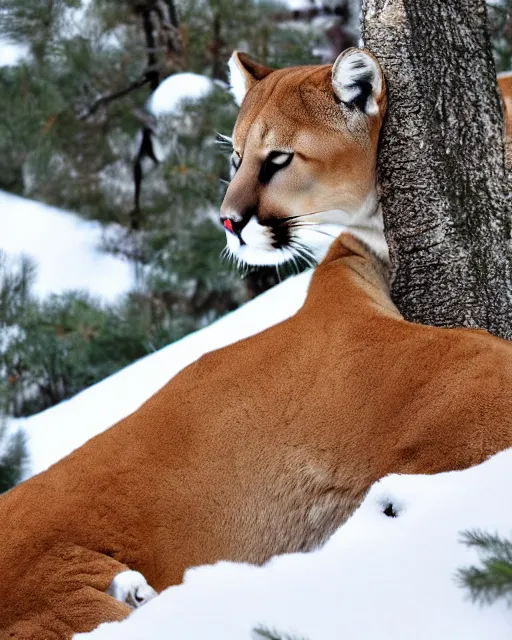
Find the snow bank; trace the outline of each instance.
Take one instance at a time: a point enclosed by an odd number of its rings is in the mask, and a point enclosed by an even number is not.
[[[184,101],[190,101],[199,100],[205,97],[213,90],[214,86],[213,80],[205,76],[189,72],[173,74],[165,79],[152,94],[146,104],[146,109],[156,117],[177,112]]]
[[[179,371],[205,353],[254,334],[294,314],[303,303],[311,273],[305,273],[287,280],[209,326],[186,337],[144,358],[71,398],[43,412],[25,419],[9,420],[10,432],[20,427],[26,435],[29,455],[25,478],[43,470],[136,409]]]
[[[361,639],[366,640],[509,640],[512,635],[512,612],[504,602],[481,608],[468,600],[466,592],[456,585],[454,578],[457,569],[477,561],[476,553],[460,544],[460,532],[469,528],[481,528],[509,536],[512,529],[512,512],[504,506],[510,503],[510,487],[512,483],[512,449],[472,469],[430,476],[390,476],[375,485],[360,508],[348,522],[338,530],[321,550],[307,554],[293,554],[277,557],[262,567],[226,562],[190,570],[186,574],[184,584],[167,590],[122,622],[102,625],[93,633],[76,635],[75,640],[205,640],[241,640],[255,638],[251,630],[258,625],[311,640]],[[390,501],[400,513],[393,519],[383,514],[384,508]]]
[[[113,299],[129,290],[135,284],[132,269],[129,263],[98,250],[102,237],[102,228],[99,223],[86,221],[71,213],[33,201],[18,197],[4,192],[0,192],[0,249],[12,256],[23,253],[30,256],[37,262],[38,270],[34,291],[40,296],[72,289],[84,289],[104,299]]]

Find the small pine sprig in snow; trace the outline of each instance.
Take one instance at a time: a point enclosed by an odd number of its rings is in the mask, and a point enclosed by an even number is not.
[[[280,633],[275,630],[272,630],[266,627],[261,626],[253,629],[253,639],[256,640],[309,640],[304,636],[298,636]]]
[[[484,604],[490,604],[502,597],[506,599],[509,606],[512,606],[512,541],[502,538],[496,534],[491,534],[477,530],[463,532],[463,544],[477,549],[482,565],[481,567],[473,566],[460,569],[457,574],[458,582],[469,589],[472,600]]]

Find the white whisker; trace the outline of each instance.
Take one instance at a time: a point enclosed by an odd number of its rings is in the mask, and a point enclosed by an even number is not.
[[[302,223],[295,225],[295,228],[298,229],[302,228],[307,227],[307,230],[310,231],[324,235],[329,237],[334,238],[338,237],[337,234],[333,234],[326,231],[318,228],[318,223],[311,223],[307,222],[309,223]]]

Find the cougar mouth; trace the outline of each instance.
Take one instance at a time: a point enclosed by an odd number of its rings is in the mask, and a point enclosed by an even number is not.
[[[242,228],[224,221],[227,242],[226,253],[240,265],[248,265],[262,266],[267,265],[278,265],[291,262],[298,266],[299,262],[313,266],[323,258],[333,240],[346,228],[339,224],[321,220],[315,221],[312,217],[321,213],[312,213],[282,218],[267,219],[261,223],[254,214]]]

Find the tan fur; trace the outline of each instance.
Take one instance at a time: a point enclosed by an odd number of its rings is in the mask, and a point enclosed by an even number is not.
[[[384,78],[381,70],[382,92],[377,96],[378,112],[374,117],[335,101],[332,83],[332,65],[295,67],[276,70],[263,67],[242,54],[235,53],[233,57],[237,66],[245,75],[247,92],[233,134],[234,149],[238,157],[243,159],[228,188],[221,210],[221,217],[236,219],[252,211],[263,226],[290,217],[299,224],[313,223],[316,218],[310,214],[336,209],[353,215],[344,222],[348,230],[360,228],[367,220],[361,221],[359,212],[374,189],[378,139],[386,108],[386,96]],[[264,158],[274,150],[289,151],[295,153],[292,164],[266,184],[261,184],[258,177]],[[512,71],[498,75],[498,83],[504,102],[508,161],[512,161]],[[255,264],[275,264],[277,252],[268,251],[268,262],[260,257]],[[241,261],[252,261],[235,249],[234,253]],[[345,51],[340,58],[357,49]],[[378,64],[370,52],[364,51]]]
[[[321,223],[336,221],[346,227],[383,225],[369,219],[377,207],[375,192],[375,171],[379,133],[386,107],[386,97],[384,77],[376,59],[366,50],[349,49],[340,56],[339,62],[352,54],[363,54],[376,65],[380,88],[375,97],[377,113],[368,114],[352,104],[345,104],[336,95],[333,85],[333,65],[293,67],[277,70],[265,69],[242,54],[235,53],[233,58],[240,73],[244,74],[247,90],[233,134],[233,145],[239,167],[232,179],[221,207],[221,217],[233,220],[247,220],[254,216],[264,229],[289,226],[293,233],[300,229],[314,229]],[[293,161],[284,169],[276,173],[268,183],[260,179],[260,171],[270,152],[293,152]],[[247,246],[238,251],[227,234],[228,245],[239,260],[265,265],[265,253],[255,261],[249,252],[251,248],[261,246],[260,238],[244,238]],[[306,245],[298,237],[285,247],[295,253],[299,245]],[[267,253],[270,262],[276,259],[276,253],[269,245]],[[332,214],[320,215],[334,210],[344,212],[337,216]],[[291,258],[289,252],[282,260]]]
[[[504,104],[506,129],[509,136],[512,136],[512,71],[504,72],[498,75],[498,83]]]
[[[406,323],[390,301],[383,267],[361,243],[345,233],[331,248],[328,257],[315,272],[305,305],[294,317],[255,336],[204,356],[179,374],[134,413],[46,471],[0,497],[0,640],[58,640],[125,616],[130,609],[105,593],[114,576],[128,567],[140,571],[157,591],[181,581],[185,568],[224,559],[261,563],[277,553],[307,550],[319,545],[353,512],[373,482],[389,473],[431,473],[468,467],[512,444],[512,345],[482,331],[438,329]],[[357,195],[358,181],[371,188],[380,116],[353,119],[349,136],[346,119],[338,120],[327,99],[328,66],[272,73],[250,90],[235,135],[235,146],[246,155],[249,138],[255,159],[261,144],[270,137],[273,143],[303,145],[304,164],[293,183],[281,185],[300,207],[309,207],[305,187],[328,201],[332,192],[349,204]],[[294,110],[303,100],[313,114],[305,133],[294,139]],[[282,117],[279,106],[289,99],[288,126],[273,132],[272,122]],[[264,205],[278,210],[278,197]],[[315,179],[306,181],[311,167]],[[348,178],[338,173],[345,166]]]
[[[261,563],[278,553],[309,549],[323,542],[359,504],[371,484],[388,473],[432,473],[474,465],[512,444],[512,344],[481,331],[437,329],[405,322],[390,301],[380,266],[360,243],[345,233],[332,247],[326,260],[315,272],[305,305],[294,317],[258,335],[205,356],[180,373],[138,410],[45,472],[0,497],[1,545],[0,639],[26,640],[64,638],[126,614],[128,609],[103,593],[115,574],[126,566],[141,571],[157,590],[181,581],[185,568],[224,559]]]
[[[334,102],[331,81],[332,65],[288,68],[275,71],[252,88],[243,102],[233,136],[234,149],[244,159],[240,169],[234,177],[222,206],[222,210],[243,209],[253,205],[260,197],[258,216],[263,222],[267,217],[306,213],[341,207],[353,209],[359,206],[361,199],[374,184],[376,153],[381,117],[371,118],[354,113],[352,119]],[[266,152],[274,149],[295,151],[294,163],[269,187],[258,184],[257,177],[261,162]]]

